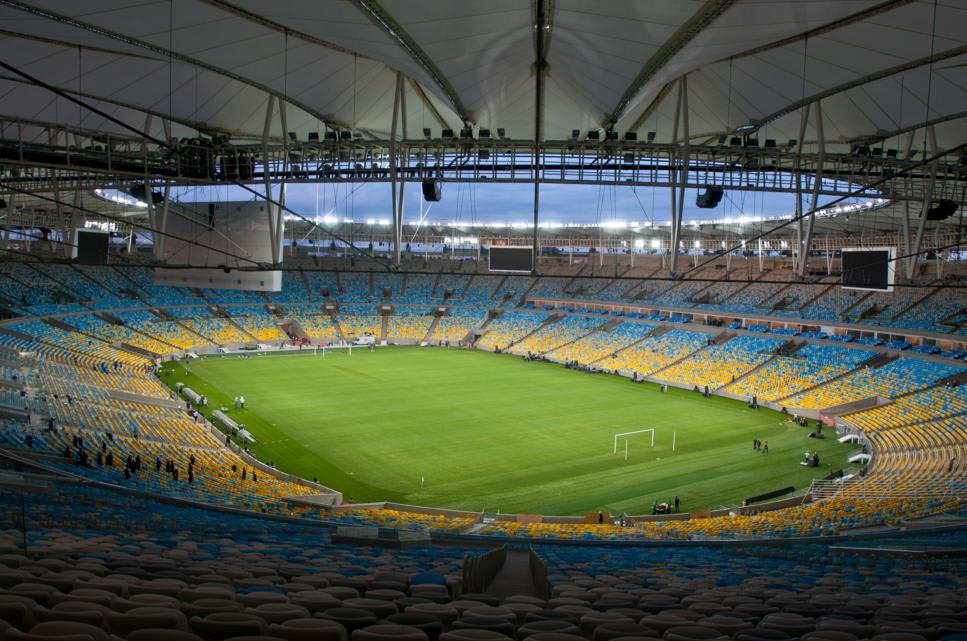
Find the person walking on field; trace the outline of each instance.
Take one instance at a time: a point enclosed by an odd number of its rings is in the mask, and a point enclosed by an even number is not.
[[[767,454],[768,454],[769,449],[769,445],[767,440],[763,442],[763,452]]]

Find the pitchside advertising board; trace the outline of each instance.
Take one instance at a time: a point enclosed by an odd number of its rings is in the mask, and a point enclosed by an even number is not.
[[[523,273],[530,274],[533,268],[533,248],[529,246],[503,246],[499,247],[491,246],[488,253],[489,261],[489,270],[493,272]]]
[[[155,268],[155,284],[171,286],[266,291],[281,291],[281,270],[251,271],[240,271],[239,267],[251,270],[255,263],[269,264],[273,263],[267,206],[263,203],[254,202],[182,204],[176,212],[168,211],[161,260],[178,268]]]
[[[893,291],[895,268],[895,247],[874,247],[870,248],[842,248],[842,288],[847,289],[852,289],[874,291]]]

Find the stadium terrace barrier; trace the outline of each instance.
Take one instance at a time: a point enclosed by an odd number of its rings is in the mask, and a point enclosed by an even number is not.
[[[551,593],[551,586],[548,580],[548,569],[547,562],[535,552],[532,546],[529,549],[529,566],[531,578],[535,591],[535,596],[542,599],[548,599]]]
[[[893,402],[891,399],[880,397],[871,397],[821,409],[819,413],[828,416],[840,416],[858,412],[864,410],[889,404]]]
[[[131,402],[140,404],[179,410],[184,409],[184,402],[174,399],[163,399],[121,390],[110,390],[105,392],[106,395],[117,400]]]
[[[121,342],[123,343],[118,343],[112,344],[113,347],[131,353],[148,358],[153,361],[157,360],[159,358],[159,354],[137,346]]]
[[[502,546],[479,555],[464,559],[463,574],[463,590],[470,593],[482,593],[486,591],[487,586],[500,570],[506,562],[507,550],[506,545]]]
[[[478,522],[482,521],[483,517],[481,512],[466,511],[418,506],[391,502],[385,502],[380,505],[384,509],[420,514],[442,516],[455,518],[476,517]],[[354,508],[359,506],[350,506]]]
[[[789,486],[779,489],[758,495],[744,499],[743,506],[747,506],[756,502],[774,498],[796,491],[794,486]]]

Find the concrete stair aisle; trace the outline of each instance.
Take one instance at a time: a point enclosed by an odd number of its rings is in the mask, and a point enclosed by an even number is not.
[[[804,302],[800,304],[798,310],[801,312],[805,312],[805,310],[815,302],[824,296],[835,287],[837,286],[837,282],[830,282],[826,287],[822,288],[820,292],[816,295]]]
[[[486,592],[502,601],[505,597],[518,595],[529,596],[537,596],[530,569],[530,553],[528,549],[508,547],[506,559],[501,568],[487,586]]]
[[[305,340],[309,340],[308,336],[298,322],[294,320],[279,323],[280,330],[286,334],[292,341]]]
[[[664,325],[662,325],[649,332],[644,336],[616,350],[610,354],[604,356],[587,364],[590,365],[594,365],[611,357],[612,354],[618,354],[636,346],[650,337],[654,336],[658,336],[671,330],[671,328]]]
[[[505,352],[514,346],[522,342],[545,327],[562,319],[566,315],[559,313],[555,313],[545,320],[532,330],[525,335],[507,345],[504,349]]]
[[[540,277],[533,279],[530,285],[520,297],[517,303],[518,308],[519,307],[525,304],[527,296],[530,292],[537,284],[540,281]]]
[[[116,295],[116,292],[108,290],[106,286],[80,269],[73,265],[68,265],[77,276],[83,280],[93,284],[98,288],[112,295]]]
[[[421,342],[429,342],[430,338],[435,330],[436,327],[439,321],[442,316],[435,313],[433,319],[422,339]]]
[[[390,315],[382,315],[381,324],[380,337],[380,341],[386,341],[388,337],[388,327]]]
[[[303,272],[300,268],[299,273],[303,283],[306,289],[307,295],[311,296],[315,294],[312,292],[308,278],[304,271]]]
[[[331,314],[331,320],[341,341],[345,342],[346,338],[345,335],[341,327],[336,314]]]
[[[438,287],[443,274],[441,273],[437,273],[432,285],[431,292],[431,298],[438,298],[437,291]]]
[[[754,307],[761,309],[767,309],[771,312],[778,309],[782,309],[785,298],[785,293],[794,283],[790,281],[770,296],[764,299]]]
[[[725,332],[721,332],[713,337],[710,343],[708,342],[697,349],[674,361],[649,373],[646,373],[645,376],[655,377],[660,373],[703,351],[713,346],[721,344],[735,336],[735,333]]]
[[[492,300],[496,295],[498,291],[502,288],[508,277],[505,275],[499,279],[497,284],[490,296],[489,295],[488,300]]]
[[[554,346],[545,352],[545,356],[550,356],[553,352],[573,344],[581,340],[586,337],[598,332],[608,333],[612,329],[622,323],[622,321],[617,319],[613,319],[595,327],[573,339]]]
[[[180,318],[170,314],[158,308],[153,308],[150,311],[163,320],[172,322],[178,325],[188,332],[200,338],[211,345],[219,346],[213,340],[197,331],[187,326]]]
[[[222,318],[227,321],[237,329],[248,337],[253,342],[258,342],[256,338],[239,324],[230,314],[226,309],[219,306],[217,306],[219,313],[218,315]]]
[[[70,302],[77,302],[83,300],[83,297],[69,287],[64,282],[52,275],[38,268],[32,263],[22,263],[27,267],[38,273],[41,277],[56,283],[58,287],[54,290]]]
[[[574,275],[567,280],[561,290],[563,294],[564,293],[570,293],[576,280],[583,276],[589,265],[584,263]]]
[[[147,330],[129,326],[116,317],[106,313],[95,313],[96,316],[107,322],[126,327],[133,332],[141,335],[177,350],[179,348],[160,337],[147,331]],[[134,347],[123,343],[121,344],[130,347]],[[140,350],[145,348],[136,348]]]
[[[475,278],[476,278],[476,273],[471,273],[467,281],[463,286],[459,297],[453,297],[457,300],[461,300],[461,301],[465,298],[466,294],[470,289]]]
[[[121,292],[131,295],[135,298],[149,304],[151,303],[148,293],[135,281],[122,270],[113,265],[109,267],[125,281],[130,284],[127,288],[121,288]]]
[[[850,313],[862,304],[871,296],[876,292],[871,291],[867,292],[861,296],[851,305],[841,312],[841,316],[839,320],[843,321],[847,321]]]
[[[933,287],[928,293],[900,311],[891,317],[890,320],[896,320],[911,310],[917,307],[927,300],[935,296],[941,291],[940,287]],[[931,285],[935,285],[937,283],[931,283]]]

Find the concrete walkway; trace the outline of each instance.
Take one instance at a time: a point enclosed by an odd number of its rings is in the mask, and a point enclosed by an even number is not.
[[[536,591],[530,573],[530,561],[529,550],[524,548],[508,548],[506,560],[504,565],[487,587],[486,592],[502,600],[508,596],[517,595],[536,596]]]

